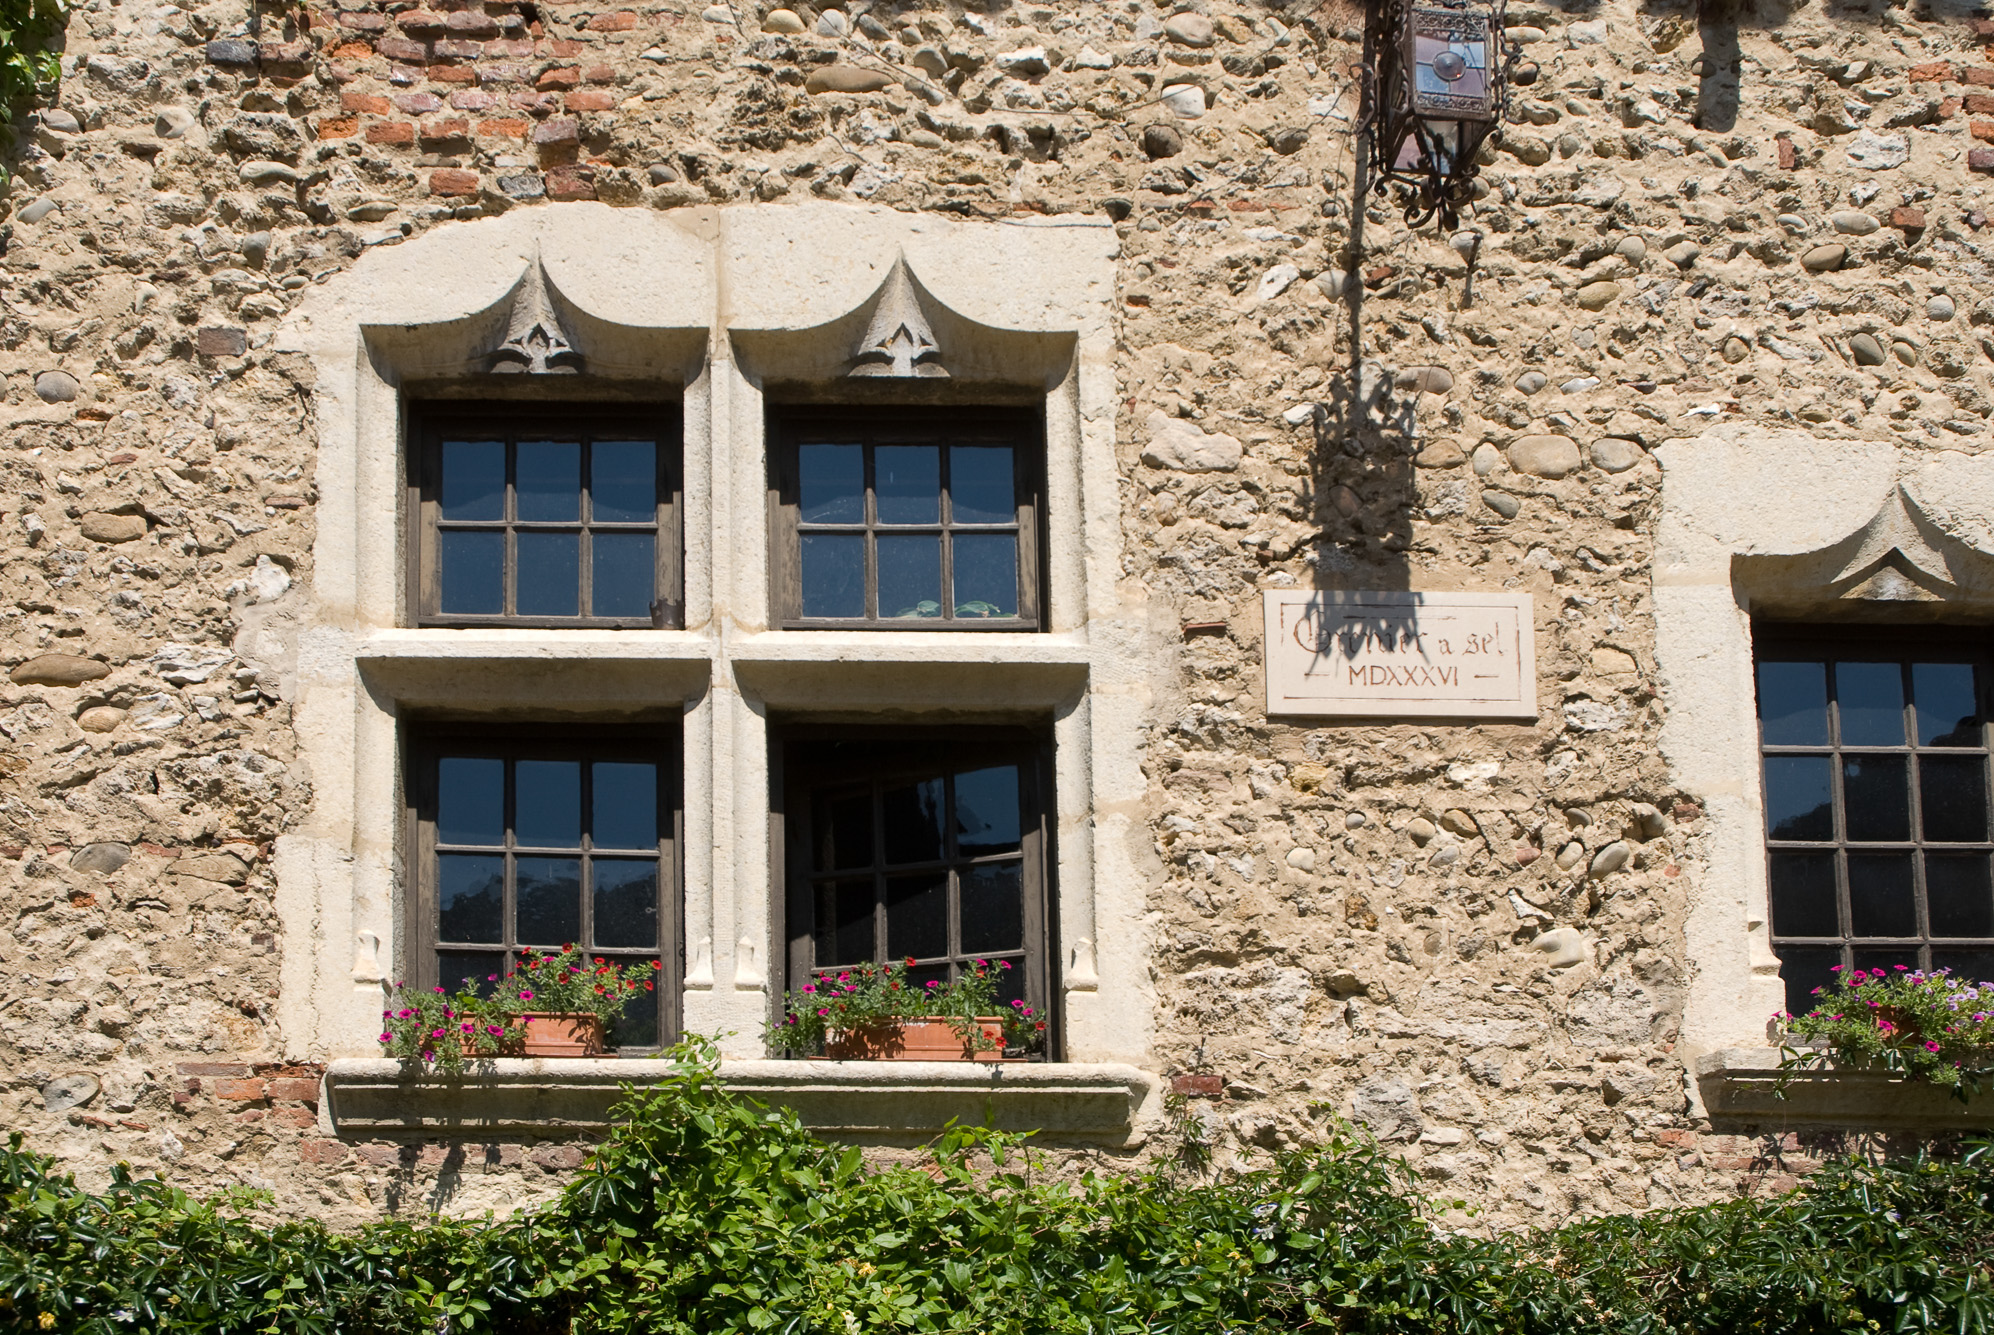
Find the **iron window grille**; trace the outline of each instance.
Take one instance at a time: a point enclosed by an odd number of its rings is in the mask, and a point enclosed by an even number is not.
[[[622,1050],[651,1051],[677,1037],[680,977],[679,739],[675,730],[642,725],[605,729],[542,726],[507,729],[456,727],[424,729],[414,745],[409,820],[416,879],[406,905],[408,950],[405,973],[417,986],[473,987],[489,995],[527,949],[554,950],[571,943],[617,966],[656,961],[656,990],[639,995],[611,1027],[609,1042]]]
[[[1990,669],[1984,636],[1900,627],[1880,635],[1855,628],[1759,627],[1754,636],[1763,770],[1772,944],[1786,982],[1788,1010],[1808,1011],[1835,968],[1949,969],[1977,979],[1994,979],[1994,818],[1990,818],[1989,719]]]
[[[772,412],[771,541],[775,621],[785,628],[885,628],[931,630],[1037,630],[1041,619],[1041,484],[1044,432],[1040,414],[1012,407],[960,407],[944,409],[782,409]]]
[[[504,407],[435,403],[418,406],[413,415],[409,509],[418,521],[410,552],[410,601],[420,626],[676,627],[682,623],[679,522],[681,430],[677,406],[515,405]]]
[[[777,811],[783,833],[786,888],[777,905],[787,940],[787,987],[857,964],[907,962],[913,982],[954,981],[976,960],[1001,961],[999,1003],[1021,1002],[1049,1021],[1047,1051],[1056,1050],[1057,1028],[1051,1018],[1053,942],[1046,825],[1046,747],[1040,739],[1005,728],[951,730],[790,728],[778,743]]]

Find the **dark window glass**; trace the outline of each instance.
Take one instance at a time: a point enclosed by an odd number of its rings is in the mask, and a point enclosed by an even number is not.
[[[421,747],[427,791],[416,812],[425,829],[425,909],[412,906],[414,934],[434,962],[436,983],[454,989],[458,979],[472,978],[483,988],[515,967],[521,950],[575,944],[621,966],[656,963],[657,990],[643,992],[611,1031],[611,1043],[626,1047],[654,1047],[669,1030],[677,975],[675,877],[669,851],[676,789],[675,744],[541,740],[531,735],[514,746],[440,736]]]
[[[1757,675],[1768,849],[1768,885],[1774,950],[1782,959],[1790,1009],[1806,1009],[1829,967],[1956,968],[1985,981],[1994,954],[1994,822],[1991,818],[1987,715],[1988,663],[1976,637],[1902,628],[1865,640],[1856,630],[1834,639],[1825,632],[1760,629]]]
[[[949,740],[884,728],[874,732],[801,736],[784,744],[785,802],[791,837],[789,916],[791,987],[819,972],[866,962],[909,961],[913,981],[947,980],[978,959],[1001,961],[1002,997],[1041,1009],[1049,990],[1049,952],[1040,805],[1035,795],[1039,744],[980,732]]]
[[[416,500],[424,532],[416,545],[414,596],[419,619],[426,624],[506,623],[641,626],[677,624],[678,598],[676,409],[637,410],[585,405],[548,409],[524,406],[505,416],[440,404],[418,408],[421,446]]]
[[[884,410],[781,410],[773,422],[778,497],[773,548],[777,554],[776,594],[780,619],[795,628],[840,623],[916,628],[1033,628],[1037,622],[1037,491],[1023,480],[1042,452],[1025,444],[1042,436],[1042,425],[1015,410],[969,409],[915,412]]]

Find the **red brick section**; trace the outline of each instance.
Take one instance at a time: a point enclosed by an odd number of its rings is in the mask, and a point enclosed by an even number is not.
[[[578,112],[603,112],[613,110],[616,104],[616,96],[612,93],[593,90],[583,90],[569,93],[565,100],[567,110]]]
[[[1779,169],[1789,171],[1794,170],[1797,164],[1797,156],[1795,146],[1791,140],[1783,137],[1776,138]]]
[[[480,179],[477,173],[460,169],[440,169],[432,173],[429,179],[430,191],[436,195],[446,197],[474,197],[478,192]]]
[[[317,129],[318,137],[322,140],[349,138],[356,136],[359,131],[359,120],[357,116],[330,118],[319,121]]]
[[[414,145],[415,139],[415,127],[411,122],[375,122],[366,126],[365,139],[370,143],[400,146]]]
[[[636,13],[627,10],[592,15],[586,26],[588,30],[600,32],[623,32],[635,29],[638,25],[638,17]]]
[[[1892,209],[1890,222],[1891,226],[1907,231],[1921,231],[1927,226],[1924,210],[1910,206],[1897,206]]]
[[[549,198],[558,201],[591,200],[595,198],[592,169],[583,167],[563,166],[550,169],[546,174],[546,187]]]
[[[581,71],[579,67],[569,66],[548,69],[540,75],[536,82],[536,87],[543,92],[577,87],[581,80]]]
[[[1970,171],[1981,173],[1994,173],[1994,150],[1986,149],[1970,149],[1968,153],[1968,167]]]
[[[1952,80],[1954,76],[1953,67],[1950,62],[1940,61],[1914,65],[1908,71],[1909,82],[1943,82]]]
[[[1973,138],[1988,142],[1994,142],[1994,122],[1986,121],[1971,121],[1969,125],[1969,131]]]
[[[388,114],[390,110],[389,98],[347,91],[341,94],[341,111],[345,113],[360,113],[382,115]]]
[[[1960,72],[1960,79],[1967,84],[1984,87],[1994,87],[1994,66],[1967,67]]]
[[[1217,1098],[1223,1094],[1223,1078],[1215,1074],[1181,1074],[1171,1078],[1172,1093],[1189,1097]]]

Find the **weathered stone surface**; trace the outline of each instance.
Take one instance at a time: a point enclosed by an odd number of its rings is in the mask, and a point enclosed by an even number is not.
[[[892,86],[898,81],[891,75],[878,69],[835,64],[814,69],[805,80],[805,90],[811,93],[872,93]]]
[[[1428,443],[1415,457],[1415,464],[1422,468],[1455,468],[1466,462],[1467,456],[1456,441],[1445,438]]]
[[[1195,48],[1206,48],[1212,46],[1215,40],[1215,29],[1212,20],[1201,14],[1192,11],[1172,15],[1164,24],[1165,35],[1173,42]]]
[[[1646,458],[1646,452],[1638,442],[1618,437],[1604,437],[1592,443],[1589,452],[1592,465],[1608,473],[1623,472],[1634,467]]]
[[[101,662],[74,655],[57,653],[40,655],[16,666],[10,671],[9,680],[18,685],[74,686],[106,677],[110,672],[109,667]]]
[[[1437,366],[1422,366],[1402,369],[1396,374],[1395,383],[1399,389],[1420,393],[1445,394],[1452,389],[1454,382],[1452,374],[1445,368]]]
[[[1588,870],[1590,876],[1596,879],[1620,870],[1627,865],[1632,855],[1632,848],[1625,841],[1614,841],[1599,850],[1591,860]]]
[[[1152,467],[1193,473],[1236,470],[1245,452],[1242,443],[1228,434],[1207,432],[1187,420],[1167,417],[1159,411],[1151,411],[1146,423],[1150,441],[1141,454],[1142,461]]]
[[[1491,489],[1482,491],[1480,498],[1485,507],[1506,519],[1514,519],[1521,511],[1521,502],[1519,498],[1501,491]]]
[[[86,1073],[74,1073],[55,1078],[42,1086],[40,1092],[43,1105],[49,1112],[65,1112],[70,1109],[85,1106],[98,1095],[102,1086],[96,1076]]]
[[[1936,294],[1926,302],[1927,318],[1939,322],[1946,322],[1952,320],[1956,312],[1956,306],[1952,299],[1944,294]]]
[[[1844,244],[1825,244],[1813,248],[1804,253],[1801,258],[1802,266],[1811,272],[1825,272],[1840,268],[1847,257],[1848,249]]]
[[[1534,395],[1544,389],[1548,383],[1548,377],[1541,371],[1531,370],[1525,372],[1516,379],[1515,386],[1518,390],[1526,395]]]
[[[805,26],[801,18],[791,10],[778,8],[770,11],[762,18],[762,31],[778,34],[799,34],[805,31]]]
[[[1881,225],[1875,217],[1859,210],[1841,210],[1831,215],[1831,222],[1836,231],[1847,235],[1860,236],[1868,235],[1878,230]]]
[[[125,543],[144,537],[147,531],[147,525],[143,515],[91,513],[80,517],[78,521],[79,531],[86,540],[111,544]]]
[[[1183,150],[1183,137],[1175,126],[1164,122],[1156,122],[1145,127],[1142,136],[1142,144],[1145,154],[1152,159],[1161,159],[1175,156]]]
[[[1875,337],[1867,333],[1858,333],[1850,337],[1849,344],[1853,359],[1858,366],[1875,366],[1882,365],[1886,359],[1884,349]]]
[[[1617,300],[1621,294],[1622,288],[1618,282],[1608,280],[1589,283],[1582,286],[1574,293],[1574,301],[1583,309],[1597,311]]]
[[[1542,434],[1521,437],[1510,445],[1507,452],[1508,464],[1517,471],[1544,478],[1562,478],[1577,469],[1581,461],[1577,444],[1565,436]]]
[[[75,377],[62,370],[47,370],[38,375],[35,381],[35,394],[45,402],[54,403],[72,403],[78,396],[80,387]]]
[[[248,879],[248,869],[240,859],[228,853],[207,853],[180,857],[170,864],[170,871],[175,875],[232,885],[241,884]]]
[[[1664,257],[1680,269],[1686,270],[1692,267],[1701,254],[1701,248],[1693,242],[1685,240],[1670,246],[1664,252]]]
[[[114,706],[95,706],[81,712],[77,717],[78,726],[86,732],[105,733],[115,731],[127,715],[125,710]]]
[[[124,866],[131,856],[131,849],[127,844],[114,842],[94,842],[79,849],[71,856],[70,863],[73,870],[108,874],[115,872]]]
[[[1909,157],[1909,142],[1903,134],[1879,134],[1865,129],[1858,132],[1849,143],[1846,151],[1850,165],[1869,171],[1891,170],[1903,166]]]

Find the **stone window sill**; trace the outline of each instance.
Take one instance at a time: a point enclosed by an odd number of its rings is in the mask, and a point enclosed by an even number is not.
[[[1719,1131],[1745,1131],[1754,1129],[1920,1131],[1983,1130],[1994,1124],[1994,1106],[1964,1105],[1943,1089],[1876,1071],[1845,1069],[1793,1071],[1781,1099],[1775,1095],[1782,1073],[1777,1048],[1729,1048],[1697,1057],[1694,1070],[1710,1121]]]
[[[765,1103],[794,1109],[807,1127],[829,1135],[882,1143],[917,1143],[937,1135],[949,1122],[1037,1132],[1045,1142],[1131,1146],[1142,1141],[1147,1120],[1160,1106],[1157,1078],[1130,1065],[1082,1063],[977,1064],[956,1062],[825,1062],[745,1060],[722,1062],[719,1075],[724,1087]],[[347,1137],[490,1137],[583,1135],[604,1130],[625,1083],[641,1088],[671,1079],[675,1069],[665,1061],[638,1059],[496,1059],[468,1069],[458,1078],[416,1075],[398,1061],[376,1058],[335,1059],[326,1070],[321,1116],[334,1134]]]

